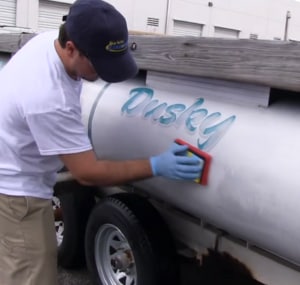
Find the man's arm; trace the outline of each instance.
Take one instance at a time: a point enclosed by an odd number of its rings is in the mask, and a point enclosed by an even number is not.
[[[195,156],[187,156],[187,146],[183,145],[179,145],[174,143],[168,150],[156,156],[153,156],[148,159],[115,161],[109,160],[97,160],[95,153],[92,150],[74,154],[66,154],[60,155],[60,158],[76,180],[85,185],[98,185],[107,186],[124,184],[130,182],[145,179],[154,176],[161,176],[171,179],[190,180],[194,180],[198,178],[203,168],[203,161]]]
[[[85,185],[100,185],[104,186],[119,185],[138,180],[149,178],[153,176],[149,159],[115,161],[107,160],[97,160],[94,151],[90,150],[81,153],[60,155],[60,158],[64,164],[78,182]]]

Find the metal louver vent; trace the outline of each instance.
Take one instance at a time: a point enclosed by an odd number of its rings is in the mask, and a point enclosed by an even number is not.
[[[53,1],[45,0],[40,0],[39,3],[39,8],[38,27],[39,31],[47,30],[58,29],[59,27],[62,23],[62,17],[67,14],[71,5],[71,4],[57,2]]]
[[[147,20],[147,26],[150,26],[159,27],[159,19],[157,18],[148,17]]]
[[[0,0],[0,26],[15,26],[16,24],[16,1],[14,0]]]
[[[250,39],[258,39],[258,35],[256,34],[250,34]]]
[[[216,26],[214,28],[214,37],[219,38],[237,39],[239,38],[240,31],[235,29],[228,28]]]
[[[187,22],[178,20],[174,20],[173,33],[173,35],[178,36],[194,36],[198,37],[202,36],[203,25],[195,23]]]

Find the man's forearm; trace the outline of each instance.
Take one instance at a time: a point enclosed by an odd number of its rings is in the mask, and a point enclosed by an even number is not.
[[[81,176],[75,177],[81,184],[87,185],[91,185],[108,186],[125,184],[130,182],[144,179],[149,178],[153,176],[151,167],[149,159],[142,159],[140,160],[114,161],[98,161],[92,169]]]

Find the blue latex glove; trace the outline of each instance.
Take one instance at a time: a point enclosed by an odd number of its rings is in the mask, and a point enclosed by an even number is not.
[[[162,176],[168,178],[174,179],[189,180],[193,180],[198,179],[200,175],[203,167],[203,160],[195,155],[191,156],[187,156],[187,152],[188,146],[184,145],[180,145],[173,143],[169,149],[165,152],[157,156],[150,157],[151,168],[152,166],[152,172],[154,176]]]

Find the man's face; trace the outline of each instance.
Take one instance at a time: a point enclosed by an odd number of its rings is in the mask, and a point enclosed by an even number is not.
[[[78,50],[72,41],[68,41],[64,50],[63,62],[66,69],[66,70],[70,76],[76,80],[80,78],[82,78],[89,81],[96,81],[99,77],[90,61],[83,53]]]
[[[88,58],[81,53],[80,53],[76,62],[75,67],[77,74],[77,76],[84,79],[88,81],[94,81],[98,79],[99,77],[94,68],[92,64]]]

